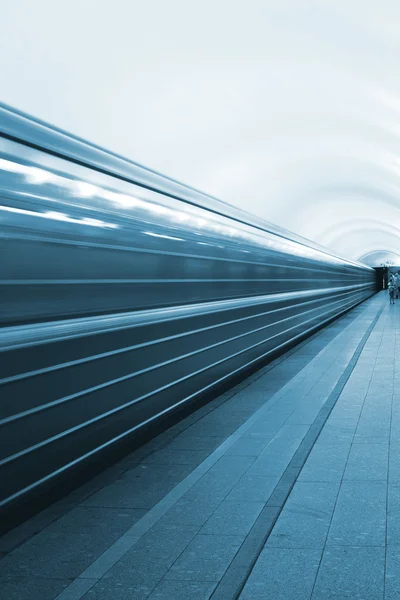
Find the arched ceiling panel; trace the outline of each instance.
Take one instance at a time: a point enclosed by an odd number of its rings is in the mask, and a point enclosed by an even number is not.
[[[400,3],[396,0],[325,0],[321,3],[298,0],[249,0],[245,3],[228,0],[203,0],[200,4],[179,0],[143,2],[136,0],[71,0],[66,4],[49,0],[6,0],[0,23],[0,79],[2,83],[2,100],[70,131],[239,206],[354,258],[380,252],[398,253],[400,213]]]

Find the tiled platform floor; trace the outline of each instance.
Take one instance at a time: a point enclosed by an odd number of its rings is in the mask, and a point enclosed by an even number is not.
[[[372,600],[400,598],[400,399],[400,376],[396,367],[398,304],[391,307],[382,292],[158,437],[98,477],[0,540],[0,596],[12,600],[181,600],[232,600],[239,596],[241,600],[354,598]]]

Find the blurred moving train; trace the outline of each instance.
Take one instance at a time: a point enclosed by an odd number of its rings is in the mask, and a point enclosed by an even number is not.
[[[318,246],[193,189],[0,104],[0,353],[0,446],[1,510],[18,509],[88,462],[98,459],[119,443],[236,374],[279,352],[375,293],[375,272],[364,265],[343,259]]]

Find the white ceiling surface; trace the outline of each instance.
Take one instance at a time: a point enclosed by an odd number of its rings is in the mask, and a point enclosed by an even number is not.
[[[274,222],[354,259],[368,255],[367,261],[379,263],[400,254],[400,4],[399,0],[204,0],[196,3],[185,0],[64,0],[2,0],[0,27],[0,86],[1,100]]]

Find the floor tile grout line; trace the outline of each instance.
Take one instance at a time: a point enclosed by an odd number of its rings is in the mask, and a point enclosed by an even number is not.
[[[252,560],[246,578],[240,583],[240,587],[236,591],[233,600],[239,600],[242,592],[253,570],[258,558],[274,527],[293,488],[304,465],[305,464],[312,449],[328,419],[339,397],[351,375],[355,367],[363,349],[372,332],[379,320],[384,308],[383,302],[377,314],[360,341],[355,350],[343,374],[339,379],[339,382],[348,370],[348,375],[343,383],[341,383],[341,389],[323,422],[307,454],[304,459],[302,466],[298,469],[298,473],[294,475],[293,479],[287,487],[289,488],[285,493],[282,503],[278,508],[277,513],[268,528],[259,552]],[[224,595],[218,591],[222,586],[223,578],[209,599],[214,600],[222,600]],[[337,394],[336,385],[329,396],[333,397]],[[282,480],[290,466],[290,464],[280,480]],[[326,403],[321,408],[322,412]],[[239,549],[237,554],[241,551]]]

